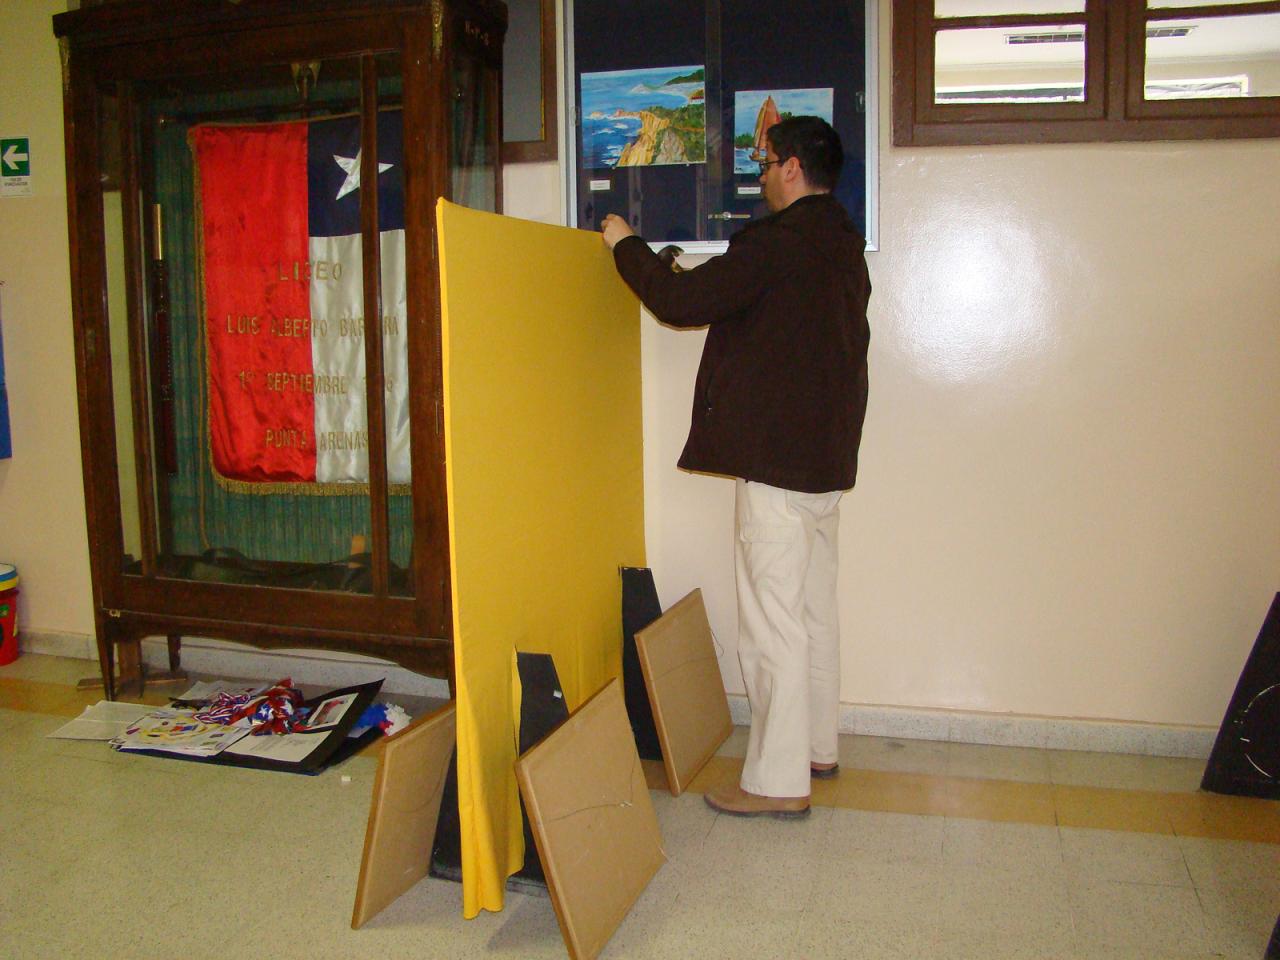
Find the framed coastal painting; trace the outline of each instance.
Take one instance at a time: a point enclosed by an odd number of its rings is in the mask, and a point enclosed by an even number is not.
[[[875,250],[877,109],[872,92],[875,73],[875,5],[858,0],[789,0],[784,18],[772,7],[715,0],[565,0],[566,115],[573,127],[567,138],[566,191],[567,223],[597,230],[607,214],[619,214],[657,248],[673,242],[689,253],[721,253],[736,230],[768,213],[758,180],[764,133],[772,123],[789,115],[818,115],[832,123],[842,139],[847,159],[836,193]]]
[[[700,64],[591,73],[581,76],[581,155],[584,165],[593,169],[699,163],[706,161],[705,67]]]

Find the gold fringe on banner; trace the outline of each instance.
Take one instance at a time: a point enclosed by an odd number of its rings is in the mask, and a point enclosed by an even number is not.
[[[369,495],[369,483],[272,482],[241,481],[223,476],[211,466],[210,472],[219,488],[230,493],[260,496],[267,495],[291,495],[344,496]],[[412,486],[408,484],[388,484],[388,494],[392,496],[412,494]]]

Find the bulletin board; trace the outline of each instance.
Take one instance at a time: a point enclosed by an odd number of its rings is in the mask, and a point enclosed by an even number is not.
[[[689,251],[716,252],[742,225],[766,215],[750,140],[758,125],[791,115],[816,114],[831,122],[840,135],[847,159],[835,192],[865,237],[873,242],[875,109],[866,78],[874,71],[874,3],[870,15],[862,0],[794,0],[783,7],[712,0],[694,3],[661,0],[619,3],[614,0],[571,0],[567,12],[572,79],[566,116],[577,119],[573,138],[572,223],[595,230],[610,212],[625,217],[650,243],[676,242]]]
[[[502,908],[505,879],[523,865],[523,833],[514,768],[520,700],[516,653],[550,653],[571,711],[621,672],[621,566],[644,565],[639,303],[618,276],[598,234],[473,211],[441,200],[437,208],[440,243],[445,440],[458,732],[458,786],[464,916]]]

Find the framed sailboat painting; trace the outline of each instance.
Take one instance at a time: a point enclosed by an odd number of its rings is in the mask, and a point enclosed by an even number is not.
[[[758,90],[736,91],[734,101],[734,174],[759,176],[759,162],[764,159],[766,151],[765,136],[769,127],[790,116],[818,116],[830,123],[834,123],[833,101],[834,89],[829,87],[785,90]]]

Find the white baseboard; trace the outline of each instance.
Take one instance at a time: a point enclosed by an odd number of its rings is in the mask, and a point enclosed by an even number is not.
[[[1218,729],[1209,727],[1140,723],[1111,720],[1092,720],[847,704],[840,705],[839,733],[891,738],[1115,753],[1207,759],[1211,751]],[[745,695],[729,694],[730,711],[735,725],[749,725],[750,711]]]
[[[83,659],[97,662],[97,648],[94,638],[86,635],[36,631],[24,629],[18,633],[19,650],[23,652],[75,659]]]
[[[420,675],[388,662],[358,655],[312,650],[263,650],[227,641],[183,637],[181,655],[182,668],[190,672],[228,678],[274,680],[289,677],[301,684],[341,687],[383,678],[383,691],[390,693],[448,699],[448,681]],[[20,648],[25,652],[97,661],[96,643],[91,636],[25,631],[19,634]],[[142,643],[143,660],[147,665],[160,670],[168,669],[167,643],[163,638],[145,638]]]
[[[839,732],[881,737],[1205,759],[1209,756],[1218,730],[1208,727],[979,713],[853,704],[841,704]],[[448,698],[447,681],[423,676],[374,658],[320,651],[266,651],[226,641],[183,638],[182,665],[191,672],[226,677],[274,680],[288,676],[299,683],[340,687],[384,677],[383,689],[389,693]],[[91,636],[25,631],[19,635],[20,647],[26,652],[97,661],[96,644]],[[158,669],[167,669],[167,646],[162,638],[143,640],[144,662]],[[750,724],[750,712],[745,696],[731,693],[728,697],[733,723],[742,726]]]
[[[217,676],[272,680],[288,677],[297,683],[337,688],[383,678],[382,690],[389,693],[449,699],[448,683],[444,679],[426,677],[389,662],[356,654],[311,650],[263,650],[229,641],[183,637],[180,658],[183,668],[190,672]],[[161,638],[146,638],[142,644],[144,662],[158,669],[168,669],[167,642]]]

